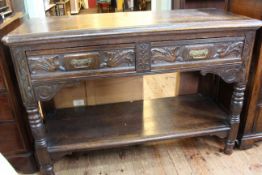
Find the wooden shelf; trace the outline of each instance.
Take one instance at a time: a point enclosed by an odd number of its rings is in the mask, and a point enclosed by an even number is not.
[[[54,114],[46,116],[46,121],[48,144],[48,151],[52,153],[57,152],[74,151],[105,148],[112,147],[136,144],[151,141],[161,140],[184,137],[189,137],[222,133],[227,134],[230,128],[226,121],[227,114],[221,109],[209,98],[196,93],[195,95],[188,95],[170,98],[130,102],[119,103],[103,105],[75,108],[58,109]]]

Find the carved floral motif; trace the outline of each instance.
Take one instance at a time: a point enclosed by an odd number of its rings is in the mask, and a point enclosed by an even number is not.
[[[38,72],[40,70],[48,72],[54,72],[58,70],[63,71],[66,69],[61,65],[60,66],[59,57],[58,55],[55,56],[47,56],[33,57],[29,58],[29,62],[30,68],[31,73],[34,74]]]
[[[20,92],[23,100],[23,104],[26,106],[33,106],[35,103],[34,95],[32,91],[32,87],[31,86],[29,77],[30,77],[29,73],[28,66],[25,54],[26,53],[22,50],[24,49],[13,49],[13,54],[17,57],[13,58],[14,65],[15,63],[16,72],[18,79],[19,86],[20,88]]]
[[[242,53],[243,44],[242,40],[237,42],[220,43],[214,44],[206,44],[192,45],[163,47],[155,47],[151,49],[152,57],[152,64],[171,63],[186,61],[191,61],[203,59],[210,59],[227,58],[231,57],[236,58],[240,58]]]
[[[228,44],[230,45],[226,44],[222,45],[224,46],[219,46],[214,56],[214,58],[225,58],[229,56],[233,56],[238,58],[241,57],[243,45],[243,44],[242,40],[241,42],[236,42]]]
[[[98,69],[102,68],[121,67],[130,67],[135,65],[135,54],[133,49],[124,49],[120,50],[104,51],[82,53],[75,57],[70,55],[55,55],[45,56],[33,57],[29,57],[29,62],[30,70],[32,74],[52,72],[70,71],[73,70],[86,68],[89,69]],[[66,61],[66,60],[70,60],[71,61]],[[92,56],[94,57],[90,57],[90,55]]]
[[[103,61],[101,62],[100,67],[100,68],[109,67],[118,67],[119,65],[126,64],[128,66],[134,66],[135,60],[135,54],[133,49],[128,49],[124,50],[108,51],[104,51],[100,53],[101,56]]]
[[[141,72],[150,71],[151,69],[151,44],[149,43],[139,43],[137,44],[136,45],[136,70],[137,72]]]
[[[162,48],[153,48],[151,49],[152,55],[152,64],[156,64],[155,63],[163,61],[168,62],[172,62],[181,61],[183,60],[180,53],[181,51],[181,47],[164,47]]]
[[[215,74],[221,77],[225,82],[230,83],[239,82],[245,80],[245,69],[241,66],[236,66],[234,67],[217,68],[215,70],[214,68],[202,70],[199,72],[203,75],[205,75],[209,73]]]
[[[47,101],[52,99],[57,93],[64,85],[65,84],[54,84],[52,85],[45,85],[34,87],[35,95],[37,100],[43,101]]]

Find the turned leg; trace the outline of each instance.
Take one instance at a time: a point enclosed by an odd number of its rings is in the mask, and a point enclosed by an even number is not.
[[[41,174],[46,175],[54,175],[53,166],[53,165],[48,152],[47,149],[47,143],[45,133],[45,126],[44,126],[42,118],[41,119],[39,112],[37,104],[36,106],[32,107],[27,107],[27,111],[30,125],[34,139],[35,147],[35,151],[38,161],[40,168],[40,170]]]
[[[236,84],[234,87],[234,89],[231,101],[230,110],[230,116],[229,121],[231,128],[228,135],[225,146],[224,152],[227,154],[231,154],[233,150],[235,143],[239,127],[240,119],[240,114],[242,110],[244,97],[245,85],[241,84]]]

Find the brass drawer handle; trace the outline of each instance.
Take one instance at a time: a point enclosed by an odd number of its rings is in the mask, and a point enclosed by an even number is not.
[[[92,62],[92,58],[88,58],[84,59],[75,59],[71,60],[71,65],[75,67],[73,68],[85,68],[89,67]]]
[[[190,50],[189,52],[189,56],[193,58],[194,59],[207,59],[208,57],[209,50],[207,49],[203,49],[199,50]]]

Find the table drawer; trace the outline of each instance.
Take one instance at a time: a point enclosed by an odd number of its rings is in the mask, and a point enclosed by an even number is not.
[[[13,120],[13,117],[11,109],[9,104],[8,97],[5,95],[0,95],[0,107],[1,105],[0,110],[0,122],[3,121],[9,120]]]
[[[17,124],[11,123],[2,123],[4,124],[0,124],[0,152],[4,153],[13,153],[21,151],[25,149],[23,145],[23,142],[20,137],[19,131],[16,125]]]
[[[195,40],[173,41],[157,42],[152,44],[151,51],[152,56],[151,61],[152,67],[156,67],[164,65],[168,65],[186,63],[201,61],[219,60],[226,59],[237,59],[235,58],[241,59],[242,52],[244,43],[244,38],[240,37],[234,38],[225,38],[203,39]]]
[[[45,76],[46,74],[59,75],[53,73],[60,73],[62,72],[67,73],[75,71],[78,73],[85,71],[85,75],[89,75],[114,74],[112,73],[140,72],[140,66],[146,66],[144,64],[148,64],[149,69],[145,70],[150,72],[150,67],[154,70],[160,69],[174,65],[186,65],[190,64],[191,67],[197,66],[196,62],[211,62],[206,64],[216,63],[214,61],[216,61],[231,60],[241,59],[244,42],[244,37],[226,37],[224,38],[198,39],[192,40],[164,41],[147,43],[147,47],[139,47],[134,44],[112,45],[106,47],[102,46],[78,47],[74,48],[39,51],[34,51],[27,53],[29,68],[32,76]]]
[[[135,71],[135,53],[134,48],[108,48],[110,49],[98,47],[83,48],[78,48],[69,49],[63,54],[61,50],[49,51],[52,53],[56,52],[56,54],[39,54],[31,55],[29,53],[28,58],[29,68],[32,75],[46,74],[51,73],[59,72],[82,71],[88,71],[91,73],[103,73],[119,71],[123,72],[128,71]]]

